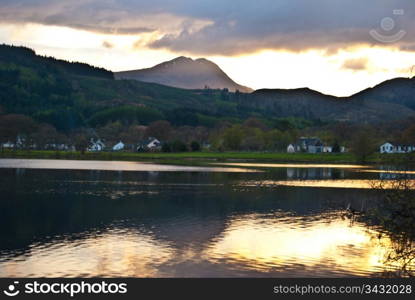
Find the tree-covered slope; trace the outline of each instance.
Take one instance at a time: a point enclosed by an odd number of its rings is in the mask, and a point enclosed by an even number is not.
[[[347,98],[340,98],[326,95],[307,89],[283,90],[259,90],[252,93],[232,93],[225,90],[204,89],[200,90],[188,90],[132,80],[115,80],[113,72],[80,63],[73,63],[36,55],[34,51],[26,48],[0,45],[0,100],[1,112],[9,114],[22,114],[32,117],[35,121],[51,124],[61,131],[68,131],[82,127],[95,127],[104,125],[109,122],[120,121],[125,124],[135,123],[145,125],[156,120],[164,119],[177,126],[185,125],[214,127],[220,121],[240,122],[250,117],[255,117],[272,123],[277,118],[291,117],[320,122],[347,121],[355,123],[373,123],[404,119],[415,115],[413,104],[413,80],[399,80],[387,82],[369,90]]]
[[[111,72],[84,64],[67,62],[50,58],[38,56],[31,50],[26,48],[0,45],[0,104],[5,112],[29,115],[38,121],[50,123],[62,130],[67,130],[83,126],[92,126],[119,118],[124,121],[135,121],[142,124],[155,120],[173,117],[176,110],[189,110],[195,113],[215,115],[220,105],[220,99],[215,103],[217,92],[192,91],[130,80],[114,80]],[[177,118],[187,118],[185,113]]]

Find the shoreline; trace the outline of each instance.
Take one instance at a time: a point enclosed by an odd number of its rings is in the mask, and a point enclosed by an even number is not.
[[[266,152],[194,152],[166,153],[108,152],[87,152],[83,153],[79,152],[55,151],[43,150],[4,150],[0,152],[0,159],[5,158],[53,159],[83,160],[124,161],[151,161],[159,163],[177,163],[189,165],[198,164],[209,162],[228,162],[237,161],[260,162],[301,163],[309,163],[354,164],[358,162],[352,153],[319,153],[315,154],[307,153],[288,153]],[[408,156],[397,154],[381,154],[377,153],[370,156],[365,162],[368,164],[397,163],[399,164],[408,163]],[[414,155],[411,156],[411,162],[414,162]]]

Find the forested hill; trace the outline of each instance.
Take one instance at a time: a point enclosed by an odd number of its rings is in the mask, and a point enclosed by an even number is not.
[[[29,48],[0,45],[0,114],[25,114],[40,123],[49,123],[61,131],[69,131],[82,127],[86,128],[102,126],[110,122],[120,121],[124,124],[137,124],[146,125],[155,120],[167,120],[175,126],[184,125],[214,127],[221,121],[239,123],[250,117],[259,118],[270,124],[281,118],[296,118],[301,122],[305,121],[313,123],[345,121],[356,123],[376,123],[403,119],[415,116],[414,101],[415,79],[401,79],[384,84],[348,98],[339,98],[322,94],[308,89],[284,90],[259,90],[249,94],[222,90],[205,89],[199,90],[188,90],[132,80],[115,80],[112,72],[80,63],[73,63],[37,55]]]
[[[56,74],[65,73],[73,75],[88,76],[110,79],[114,79],[114,75],[112,72],[102,68],[98,68],[84,63],[72,62],[68,62],[63,60],[59,60],[52,57],[47,57],[39,56],[31,49],[23,47],[18,47],[6,45],[0,45],[0,62],[5,63],[10,62],[10,67],[12,70],[14,64],[17,66],[35,69],[41,74],[46,76],[50,73]]]
[[[160,119],[170,119],[176,123],[193,124],[214,122],[215,118],[209,119],[205,115],[214,116],[223,105],[212,100],[216,97],[217,91],[195,91],[185,90],[154,84],[127,80],[115,81],[112,72],[80,63],[72,63],[52,58],[39,56],[33,51],[26,48],[0,45],[0,103],[3,113],[14,113],[27,115],[38,121],[52,124],[59,130],[65,131],[81,127],[94,127],[112,121],[133,122],[145,125],[152,121]],[[228,110],[224,109],[225,115]]]

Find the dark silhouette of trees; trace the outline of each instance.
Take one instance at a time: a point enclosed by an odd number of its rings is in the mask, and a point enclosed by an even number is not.
[[[76,150],[82,152],[80,153],[84,154],[89,144],[89,142],[85,134],[81,133],[78,133],[74,138],[74,143]]]
[[[192,141],[190,145],[191,151],[195,152],[200,151],[201,147],[199,143],[200,142],[194,141]]]
[[[332,148],[332,152],[335,153],[339,153],[341,152],[341,148],[338,142],[336,141],[335,141],[333,146]]]
[[[351,152],[355,155],[357,162],[365,163],[370,155],[372,155],[377,149],[377,144],[374,135],[373,130],[369,129],[368,127],[357,132],[356,133],[351,142]]]

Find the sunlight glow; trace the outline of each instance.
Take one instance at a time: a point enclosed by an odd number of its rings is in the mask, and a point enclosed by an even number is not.
[[[347,96],[395,77],[409,77],[415,61],[415,53],[403,51],[389,47],[383,47],[355,46],[332,53],[321,50],[309,50],[301,52],[296,52],[265,50],[255,53],[233,56],[205,56],[216,63],[233,79],[237,82],[255,89],[266,88],[276,88],[287,89],[307,87],[328,94],[340,96]],[[165,50],[150,49],[147,45],[163,35],[159,32],[142,33],[138,35],[104,34],[57,26],[48,26],[36,24],[17,25],[9,24],[0,24],[0,42],[10,44],[27,46],[34,49],[38,54],[51,56],[72,61],[78,61],[109,69],[113,71],[123,71],[151,67],[166,60],[170,60],[182,54],[194,58],[198,57],[187,53],[175,53]]]
[[[294,228],[284,221],[280,221],[276,218],[269,218],[265,221],[257,216],[253,215],[233,220],[224,234],[205,254],[213,260],[217,257],[227,256],[229,259],[244,263],[247,268],[261,270],[266,270],[276,266],[284,267],[296,262],[302,262],[304,268],[324,264],[333,265],[336,269],[340,268],[356,272],[379,271],[383,266],[382,262],[385,254],[385,248],[381,246],[380,241],[374,238],[367,229],[356,224],[350,227],[350,221],[339,218],[331,221],[318,221]],[[382,240],[383,245],[387,244],[387,240]],[[262,220],[259,224],[258,220]]]

